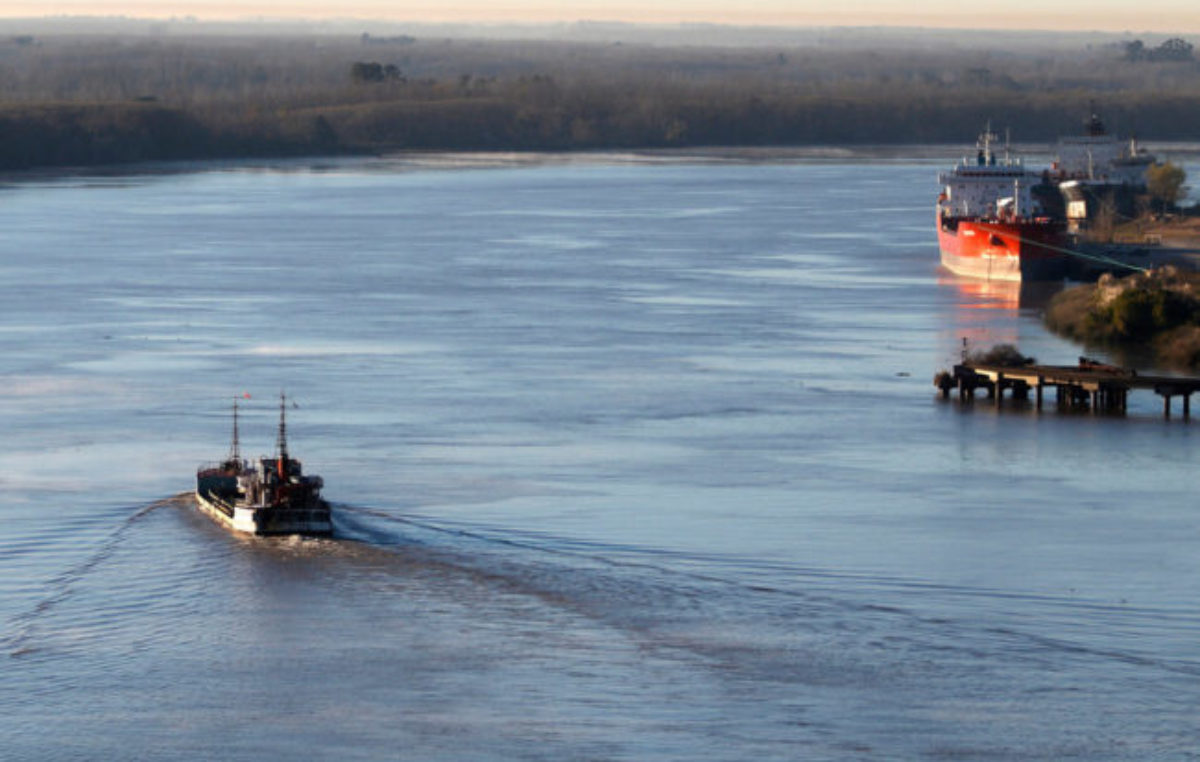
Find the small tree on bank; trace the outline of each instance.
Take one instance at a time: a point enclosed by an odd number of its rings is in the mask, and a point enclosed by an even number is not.
[[[1169,162],[1155,164],[1148,169],[1146,174],[1147,192],[1150,198],[1151,207],[1157,211],[1167,211],[1175,208],[1177,203],[1183,192],[1186,175],[1184,169]]]
[[[396,65],[392,64],[385,65],[378,62],[356,62],[352,64],[350,72],[352,81],[356,83],[377,83],[387,81],[397,81],[401,79],[401,71]]]

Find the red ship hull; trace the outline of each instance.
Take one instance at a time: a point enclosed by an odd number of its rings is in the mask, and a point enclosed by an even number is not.
[[[958,275],[1005,281],[1037,281],[1060,280],[1067,276],[1068,257],[1063,251],[1064,229],[1061,223],[1040,219],[1027,219],[1000,221],[976,218],[946,218],[939,221],[938,234],[942,265]]]

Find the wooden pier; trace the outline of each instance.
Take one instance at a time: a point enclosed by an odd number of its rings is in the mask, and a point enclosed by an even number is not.
[[[962,402],[974,402],[976,389],[984,389],[989,400],[998,408],[1002,406],[1006,390],[1012,399],[1028,400],[1032,390],[1036,409],[1042,411],[1046,389],[1053,389],[1055,402],[1059,409],[1103,413],[1122,414],[1126,411],[1128,395],[1134,390],[1150,390],[1162,397],[1164,417],[1170,418],[1173,397],[1182,397],[1182,412],[1184,419],[1190,418],[1190,396],[1200,390],[1200,378],[1142,375],[1136,371],[1080,358],[1078,366],[1025,365],[1007,366],[965,362],[954,367],[952,372],[942,371],[933,380],[945,400],[956,390]]]

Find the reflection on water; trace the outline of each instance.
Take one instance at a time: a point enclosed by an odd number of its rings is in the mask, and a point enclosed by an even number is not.
[[[994,281],[958,276],[939,269],[936,280],[938,290],[946,299],[942,307],[939,329],[940,367],[944,369],[961,360],[964,351],[985,351],[998,344],[1010,344],[1026,355],[1048,364],[1074,364],[1080,352],[1080,347],[1047,331],[1042,324],[1042,314],[1052,298],[1069,284],[1065,282],[1026,282]],[[1105,360],[1113,359],[1111,353],[1103,348],[1088,348],[1089,354]]]
[[[1069,285],[1062,281],[1046,282],[1035,282],[992,280],[961,276],[939,271],[937,280],[939,287],[956,290],[960,294],[961,306],[965,309],[1008,310],[1044,310],[1052,297]]]

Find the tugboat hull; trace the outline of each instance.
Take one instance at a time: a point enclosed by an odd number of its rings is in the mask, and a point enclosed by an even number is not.
[[[323,499],[315,508],[300,509],[266,506],[247,506],[232,504],[202,489],[197,489],[195,494],[201,511],[220,524],[232,530],[260,536],[297,534],[315,536],[332,536],[331,510]]]

